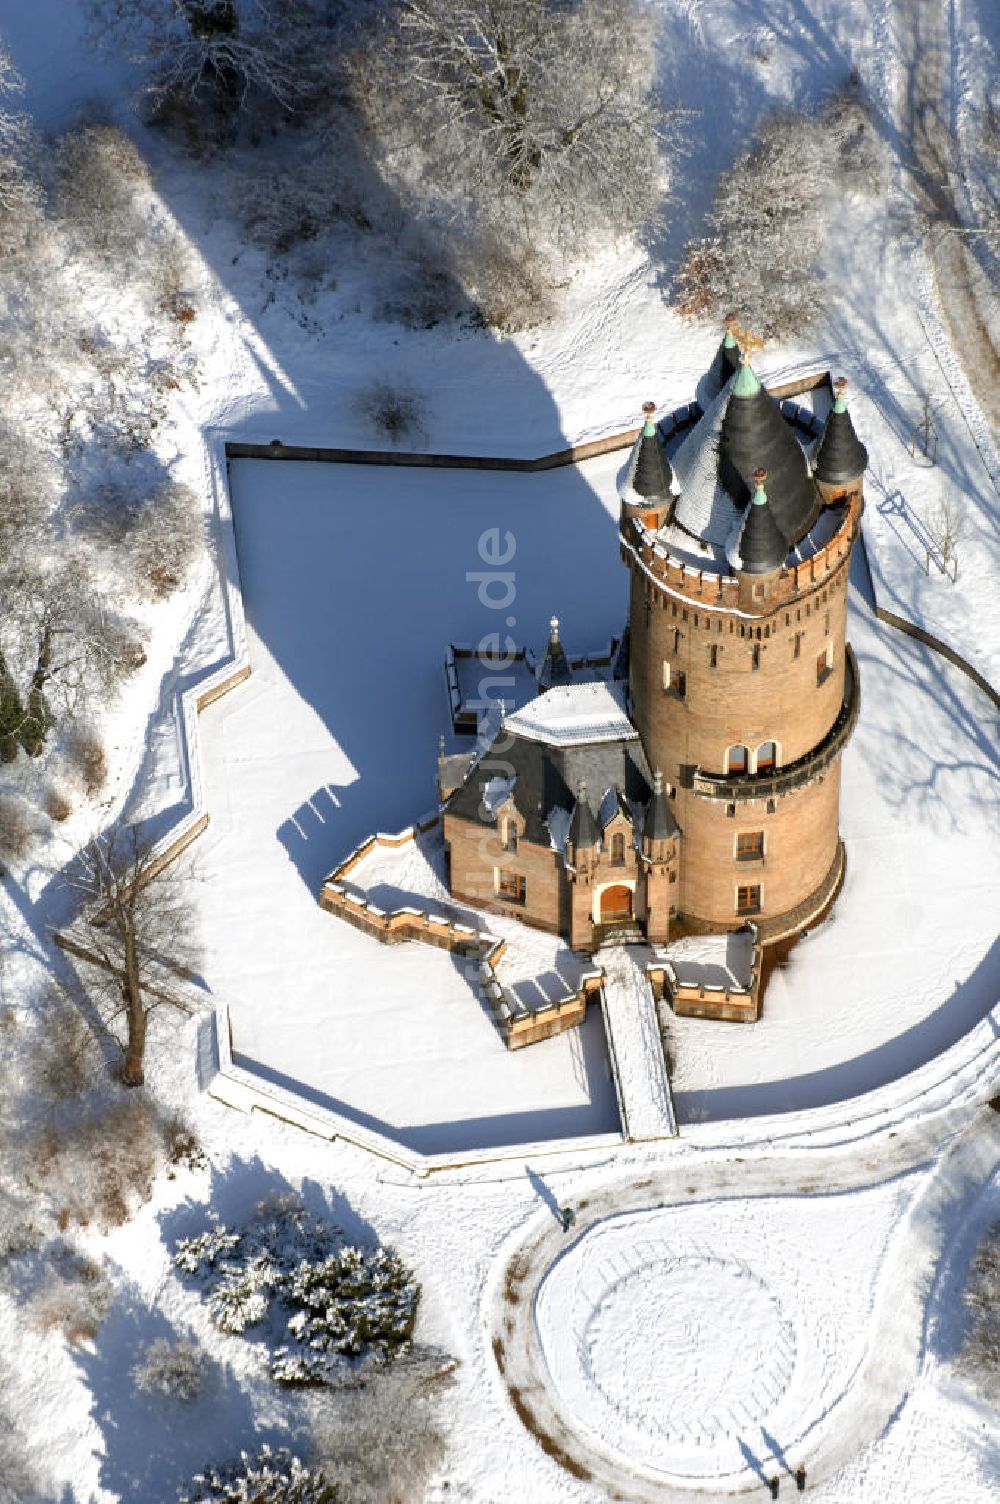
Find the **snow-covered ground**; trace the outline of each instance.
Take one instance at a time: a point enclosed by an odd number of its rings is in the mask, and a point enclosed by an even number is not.
[[[616,553],[614,455],[536,476],[236,460],[231,467],[237,544],[252,666],[252,677],[202,716],[210,829],[199,848],[206,982],[230,1004],[236,1058],[429,1152],[608,1130],[613,1121],[607,1068],[594,1009],[576,1046],[568,1035],[509,1057],[459,964],[415,944],[385,948],[316,909],[316,894],[325,873],[368,833],[406,826],[431,804],[438,737],[449,723],[441,670],[443,644],[456,637],[474,642],[494,628],[497,614],[479,598],[480,538],[491,527],[515,539],[508,623],[541,645],[553,609],[569,647],[611,636],[624,617],[627,576]],[[830,919],[799,945],[769,983],[762,1022],[750,1028],[668,1016],[667,1035],[679,1119],[720,1118],[809,1107],[855,1095],[911,1071],[961,1037],[1000,997],[992,894],[1000,888],[1000,856],[984,815],[996,798],[994,707],[957,668],[874,618],[862,558],[856,559],[849,632],[861,670],[863,711],[843,765],[842,829],[848,852],[848,880]],[[533,961],[544,979],[561,947],[522,933],[516,977]],[[354,874],[380,903],[408,882],[403,869],[390,879]],[[413,869],[408,881],[439,897],[440,879]],[[583,571],[593,585],[585,598],[558,583]]]

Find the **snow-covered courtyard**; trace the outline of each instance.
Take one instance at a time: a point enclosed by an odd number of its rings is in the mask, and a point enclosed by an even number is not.
[[[448,640],[476,641],[497,627],[488,578],[479,542],[491,528],[515,539],[505,628],[539,644],[555,610],[570,648],[608,639],[622,624],[626,584],[615,536],[614,455],[537,476],[243,460],[232,462],[232,498],[252,676],[205,713],[202,724],[210,828],[198,849],[207,983],[230,1006],[236,1062],[426,1154],[615,1131],[618,1117],[599,1015],[593,1007],[583,1029],[509,1056],[460,961],[413,943],[386,948],[317,909],[323,876],[369,833],[401,829],[433,806],[437,739],[449,726],[442,666]],[[849,629],[862,674],[862,717],[843,769],[842,830],[848,855],[846,883],[832,914],[770,979],[761,1022],[753,1027],[669,1017],[665,1031],[680,1122],[778,1112],[833,1102],[897,1079],[952,1045],[995,1004],[1000,990],[993,896],[1000,886],[1000,858],[988,816],[995,800],[994,707],[957,668],[874,617],[863,556],[855,562]],[[558,971],[554,942],[513,925],[521,934],[518,981]],[[406,890],[405,852],[380,858],[381,890]],[[567,583],[584,574],[591,584],[584,596]]]

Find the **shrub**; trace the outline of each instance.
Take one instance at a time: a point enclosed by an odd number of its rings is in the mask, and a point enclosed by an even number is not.
[[[278,1346],[271,1358],[272,1377],[285,1384],[324,1384],[334,1382],[361,1360],[388,1361],[410,1348],[420,1289],[394,1252],[381,1247],[363,1249],[343,1244],[338,1230],[307,1215],[300,1207],[285,1207],[269,1218],[265,1213],[240,1232],[219,1225],[198,1237],[178,1242],[174,1261],[182,1271],[199,1280],[206,1291],[212,1319],[222,1330],[239,1333],[271,1320],[272,1333],[292,1338],[296,1346]]]
[[[58,1330],[70,1345],[94,1339],[112,1305],[112,1289],[101,1266],[60,1244],[54,1251],[47,1275],[31,1299],[30,1307],[33,1320],[44,1332]]]
[[[437,1416],[442,1390],[451,1380],[454,1364],[433,1353],[404,1360],[391,1368],[374,1370],[360,1386],[326,1391],[312,1403],[312,1437],[317,1461],[351,1504],[416,1504],[425,1498],[428,1480],[444,1459],[445,1445]]]
[[[39,829],[39,823],[36,813],[24,798],[18,795],[2,794],[0,798],[0,874],[11,864],[22,861],[28,854]]]
[[[353,403],[354,411],[374,430],[386,436],[394,445],[405,439],[415,439],[423,434],[424,401],[414,392],[378,379],[357,394]]]
[[[958,1368],[993,1404],[1000,1403],[1000,1221],[995,1221],[987,1227],[973,1258],[963,1298],[970,1322],[958,1361]]]
[[[266,1445],[253,1457],[244,1452],[239,1462],[223,1467],[212,1466],[193,1480],[193,1491],[182,1493],[180,1504],[345,1504],[336,1488],[326,1480],[322,1472],[308,1468],[286,1449],[272,1450]]]
[[[206,1355],[196,1341],[181,1339],[174,1341],[167,1339],[158,1339],[142,1347],[140,1362],[133,1367],[131,1375],[138,1388],[144,1392],[188,1402],[196,1398],[203,1388],[207,1363]]]
[[[128,1100],[99,1104],[90,1115],[69,1129],[53,1125],[33,1137],[27,1149],[27,1173],[31,1182],[48,1194],[63,1226],[95,1224],[101,1231],[125,1223],[134,1207],[150,1199],[155,1177],[164,1160],[162,1129],[154,1107],[146,1098],[130,1096]]]
[[[65,756],[67,764],[79,779],[86,794],[91,798],[103,789],[107,780],[107,761],[105,747],[96,729],[85,724],[77,724],[72,729],[66,743]]]
[[[66,820],[72,812],[72,802],[64,791],[57,786],[50,784],[46,790],[44,798],[45,813],[56,823],[60,823]]]

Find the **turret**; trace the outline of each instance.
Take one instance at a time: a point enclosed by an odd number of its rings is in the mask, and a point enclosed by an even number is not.
[[[648,400],[643,406],[643,425],[626,461],[617,478],[618,492],[626,514],[641,514],[649,527],[658,527],[671,518],[677,487],[674,473],[660,438],[654,418],[656,405]]]
[[[834,382],[835,402],[827,420],[814,463],[814,477],[824,501],[832,501],[846,492],[858,489],[868,464],[868,452],[857,436],[846,403],[847,380],[841,376]]]
[[[600,830],[589,803],[585,781],[581,780],[576,801],[570,823],[567,839],[567,855],[572,866],[579,867],[582,857],[593,854],[594,850],[600,846],[601,838]]]
[[[537,672],[537,681],[541,692],[545,691],[555,686],[570,684],[573,680],[572,672],[560,639],[558,618],[554,615],[550,618],[550,635],[543,660]]]
[[[698,384],[697,397],[703,409],[711,404],[738,370],[740,365],[740,349],[737,336],[737,322],[735,314],[731,313],[725,317],[725,332],[709,368]]]
[[[754,473],[754,490],[740,534],[735,556],[732,560],[740,583],[740,604],[743,609],[760,608],[768,598],[788,553],[788,545],[777,523],[765,488],[768,472],[761,466]]]

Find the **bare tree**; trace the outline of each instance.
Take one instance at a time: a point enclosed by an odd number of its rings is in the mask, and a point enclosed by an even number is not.
[[[779,113],[762,122],[753,145],[720,177],[708,221],[708,235],[690,245],[677,277],[680,311],[688,317],[720,318],[728,308],[739,308],[743,322],[764,338],[792,333],[808,325],[822,306],[822,259],[831,219],[823,208],[831,178],[845,191],[876,192],[885,178],[885,150],[876,135],[867,109],[856,90],[851,88],[832,98],[818,114]]]
[[[117,1031],[124,1050],[122,1081],[127,1086],[143,1085],[145,1049],[150,1016],[161,1006],[185,1009],[175,979],[188,976],[196,960],[193,939],[194,916],[189,897],[190,873],[171,866],[164,869],[161,857],[133,826],[120,823],[89,842],[66,878],[79,900],[79,913],[63,942],[81,960],[85,984],[113,1030]]]
[[[957,582],[958,568],[958,545],[965,535],[963,509],[960,500],[946,493],[937,503],[925,521],[928,543],[926,549],[926,573],[930,573],[931,562],[935,563],[941,573],[953,583]]]
[[[570,6],[555,0],[405,0],[387,15],[358,70],[358,94],[371,130],[393,172],[423,204],[432,193],[443,216],[511,226],[575,250],[593,243],[597,235],[630,233],[650,218],[661,200],[668,176],[658,148],[675,126],[661,111],[653,86],[655,50],[649,15],[632,0],[582,0]]]
[[[135,62],[150,69],[144,89],[156,108],[178,101],[212,105],[226,116],[245,107],[252,92],[274,99],[285,108],[292,108],[299,87],[289,47],[289,7],[279,0],[169,0],[91,0],[90,8],[96,40],[121,45]]]
[[[40,182],[31,162],[32,140],[29,124],[23,115],[9,108],[9,101],[23,90],[23,80],[15,67],[8,51],[0,45],[0,255],[10,254],[23,246],[41,215],[42,193]]]
[[[2,727],[6,736],[14,734],[31,756],[40,753],[59,711],[72,716],[94,693],[105,699],[146,660],[137,625],[115,611],[96,590],[93,580],[81,558],[11,560],[6,572],[0,566],[0,583],[4,588],[6,611],[0,622],[0,664],[21,708],[21,724]],[[7,699],[14,703],[9,689]]]

